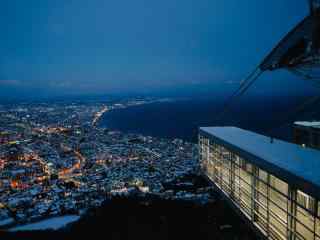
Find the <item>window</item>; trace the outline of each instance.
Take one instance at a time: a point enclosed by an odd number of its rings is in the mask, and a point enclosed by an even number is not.
[[[258,175],[259,179],[260,179],[265,182],[267,183],[268,181],[268,173],[264,171],[261,169],[258,170]]]
[[[314,198],[305,193],[300,190],[297,191],[296,206],[296,233],[301,236],[302,236],[306,239],[314,239],[313,236],[314,236],[315,220],[314,216],[315,210],[315,202]]]
[[[312,212],[313,214],[315,211],[315,202],[314,198],[303,192],[299,190],[297,192],[297,203],[304,208]]]
[[[315,226],[316,240],[320,240],[320,202],[318,201],[317,211],[316,218]]]
[[[280,192],[286,196],[288,196],[288,185],[287,183],[272,175],[270,175],[270,186]]]
[[[314,217],[308,212],[302,208],[298,206],[297,205],[296,214],[296,232],[300,235],[307,239],[313,239],[314,220]]]

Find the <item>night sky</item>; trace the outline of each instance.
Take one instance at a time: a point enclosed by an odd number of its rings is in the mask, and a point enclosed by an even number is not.
[[[308,8],[306,0],[174,0],[18,0],[2,0],[0,4],[0,28],[2,32],[0,40],[0,96],[18,96],[22,97],[82,94],[100,94],[134,92],[153,92],[169,89],[196,89],[202,86],[216,91],[223,92],[237,87],[239,83],[262,59],[286,33],[308,14]],[[258,93],[287,94],[312,91],[308,83],[286,73],[278,72],[265,74],[252,91]]]

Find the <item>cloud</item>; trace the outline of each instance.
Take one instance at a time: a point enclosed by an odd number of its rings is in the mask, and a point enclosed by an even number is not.
[[[234,85],[238,85],[241,83],[239,81],[229,80],[225,82],[227,84]]]
[[[50,83],[49,81],[49,86],[55,88],[69,88],[73,86],[73,85],[71,81],[51,81]]]
[[[0,86],[16,86],[21,85],[21,81],[17,80],[1,80],[0,78]]]

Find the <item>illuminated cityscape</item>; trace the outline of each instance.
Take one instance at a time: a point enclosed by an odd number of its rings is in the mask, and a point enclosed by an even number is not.
[[[173,197],[172,192],[166,192],[163,187],[163,183],[172,181],[188,174],[196,173],[198,169],[197,154],[197,145],[177,139],[171,140],[161,139],[134,134],[126,134],[95,126],[106,111],[154,102],[166,101],[166,99],[146,100],[129,100],[125,102],[109,104],[36,104],[8,106],[2,106],[0,113],[0,142],[0,228],[6,228],[21,224],[56,216],[71,215],[81,215],[90,207],[100,206],[108,195],[127,195],[133,191],[158,194]],[[189,198],[196,197],[189,194]]]

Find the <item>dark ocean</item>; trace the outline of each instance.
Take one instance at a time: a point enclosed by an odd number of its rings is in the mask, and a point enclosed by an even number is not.
[[[308,97],[250,97],[242,100],[233,104],[231,110],[222,116],[218,117],[223,107],[225,101],[212,98],[201,98],[185,100],[176,100],[168,102],[154,103],[120,109],[113,110],[106,113],[101,120],[100,125],[113,130],[119,130],[128,133],[135,133],[164,138],[180,138],[184,140],[196,142],[198,130],[199,126],[236,126],[270,136],[290,141],[292,137],[292,123],[296,120],[313,120],[320,119],[320,115],[314,112],[315,106],[311,106],[303,111],[296,113],[297,109]]]

